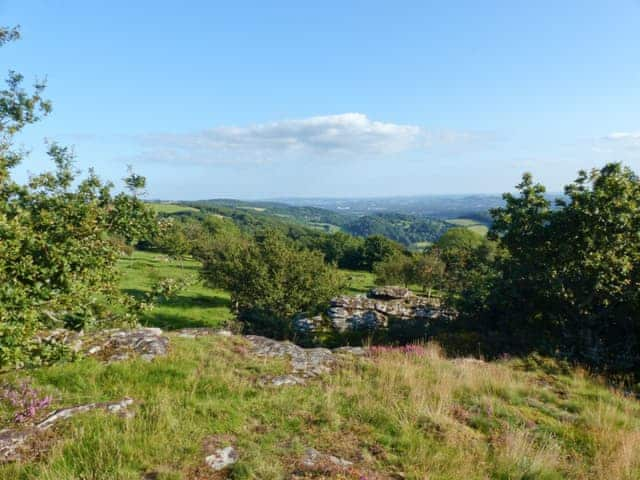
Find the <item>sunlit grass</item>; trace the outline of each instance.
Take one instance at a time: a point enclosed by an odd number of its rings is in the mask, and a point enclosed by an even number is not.
[[[32,371],[36,385],[53,395],[57,406],[129,396],[136,399],[135,418],[123,419],[99,412],[76,417],[57,430],[54,445],[35,463],[0,466],[0,478],[63,480],[80,479],[140,479],[143,472],[159,472],[159,479],[187,479],[203,461],[202,443],[208,435],[227,435],[240,452],[240,460],[230,472],[234,479],[286,479],[305,448],[311,447],[354,461],[359,467],[387,473],[400,472],[406,479],[640,479],[640,406],[637,400],[625,397],[583,374],[555,373],[535,362],[507,361],[492,363],[461,359],[445,359],[435,344],[414,350],[420,354],[387,351],[368,359],[346,359],[338,371],[306,386],[283,388],[260,387],[257,378],[286,372],[288,366],[282,361],[259,359],[250,355],[240,338],[211,337],[194,340],[172,336],[171,355],[150,362],[135,361],[106,365],[89,360]]]

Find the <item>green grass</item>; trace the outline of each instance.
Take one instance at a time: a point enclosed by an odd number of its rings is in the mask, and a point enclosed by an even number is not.
[[[179,261],[167,259],[166,255],[156,253],[136,251],[129,257],[124,257],[119,261],[119,266],[122,273],[121,288],[132,295],[141,295],[150,289],[153,283],[159,279],[168,277],[189,279],[194,282],[174,298],[160,304],[143,316],[142,321],[145,325],[171,329],[191,327],[217,327],[232,319],[232,315],[229,309],[229,296],[227,292],[210,288],[204,285],[198,278],[199,263],[192,260]]]
[[[366,293],[374,287],[375,287],[375,277],[373,273],[364,271],[342,269],[341,272],[343,273],[345,280],[345,288],[343,292],[345,294],[362,294]]]
[[[305,448],[311,447],[354,461],[359,469],[399,474],[406,479],[542,479],[603,479],[630,480],[640,478],[640,403],[606,387],[582,373],[565,373],[544,359],[489,363],[444,359],[435,346],[427,346],[424,357],[388,353],[374,359],[346,360],[338,371],[304,386],[284,388],[261,387],[257,381],[261,376],[285,373],[287,367],[283,361],[259,359],[248,353],[241,338],[184,339],[172,335],[170,355],[150,362],[135,360],[107,365],[89,359],[31,371],[32,382],[55,398],[54,408],[92,401],[119,399],[128,395],[136,400],[135,417],[126,420],[100,411],[79,415],[55,429],[53,445],[32,462],[0,466],[0,479],[41,480],[139,480],[145,472],[158,472],[160,480],[222,477],[195,475],[204,462],[203,442],[213,434],[235,445],[241,457],[228,478],[272,480],[288,478]],[[23,373],[4,374],[2,382],[15,382]],[[304,477],[309,478],[360,479],[357,475]]]
[[[487,235],[489,229],[487,225],[483,224],[472,219],[458,218],[453,219],[447,219],[446,222],[459,226],[463,226],[483,236]]]
[[[166,203],[161,203],[156,202],[150,204],[157,213],[161,213],[172,214],[184,212],[196,212],[200,210],[192,207],[182,205]]]
[[[598,480],[602,478],[633,480],[640,478],[640,402],[578,369],[540,357],[492,362],[445,358],[436,344],[427,345],[420,356],[391,351],[372,358],[342,359],[339,370],[302,386],[279,388],[261,386],[261,377],[286,373],[289,368],[285,361],[253,357],[242,337],[181,338],[170,332],[170,355],[147,362],[136,359],[107,365],[92,359],[0,375],[0,384],[13,384],[30,377],[33,386],[54,397],[52,408],[131,397],[135,400],[134,417],[126,419],[98,411],[79,415],[61,424],[34,446],[26,462],[0,465],[0,480],[139,480],[143,474],[156,471],[158,480],[219,479],[206,471],[203,446],[212,435],[236,446],[240,457],[227,478],[268,480],[289,479],[305,449],[311,447],[356,462],[353,473],[303,478],[355,480],[369,477],[368,471],[382,472],[389,478],[448,480],[466,479],[473,480]],[[161,305],[144,319],[148,324],[169,327],[220,325],[230,317],[227,294],[194,284],[174,301]],[[121,261],[123,288],[135,294],[148,289],[155,277],[196,275],[198,263],[166,261],[162,255],[138,251]],[[350,278],[346,293],[364,293],[374,285],[372,273],[345,270]],[[0,429],[10,425],[11,411],[0,401]]]

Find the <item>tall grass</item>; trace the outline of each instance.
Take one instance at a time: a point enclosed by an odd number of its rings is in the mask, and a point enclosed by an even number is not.
[[[414,351],[385,351],[365,359],[344,359],[338,371],[306,386],[275,388],[260,386],[258,378],[287,372],[287,361],[253,358],[240,338],[202,338],[194,340],[172,337],[171,354],[150,363],[135,361],[106,365],[90,360],[33,371],[35,386],[53,397],[55,406],[130,396],[137,400],[135,418],[123,419],[97,411],[71,420],[55,432],[56,441],[31,463],[0,466],[1,479],[139,479],[144,472],[157,472],[160,479],[196,478],[202,470],[205,443],[211,438],[224,438],[237,446],[241,458],[230,474],[237,479],[287,479],[308,446],[355,462],[359,467],[413,479],[640,479],[640,407],[636,399],[628,398],[585,376],[534,367],[537,363],[514,360],[488,363],[470,359],[446,359],[436,345],[430,344]],[[18,381],[15,373],[2,381]]]

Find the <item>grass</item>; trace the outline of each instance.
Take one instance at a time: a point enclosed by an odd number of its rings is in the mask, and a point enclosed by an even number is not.
[[[459,226],[463,226],[474,232],[479,234],[483,236],[487,235],[489,229],[488,226],[475,220],[471,219],[459,218],[453,219],[447,219],[446,222]]]
[[[144,473],[155,472],[157,480],[227,478],[206,473],[203,445],[213,438],[235,444],[241,457],[228,478],[274,480],[288,478],[308,446],[353,461],[361,472],[339,476],[304,477],[361,480],[370,470],[405,479],[585,480],[607,478],[622,480],[640,479],[640,403],[581,371],[541,357],[490,362],[445,358],[436,344],[428,344],[409,355],[391,348],[367,358],[345,358],[337,371],[302,386],[279,388],[261,386],[260,377],[287,373],[289,367],[282,360],[255,358],[241,337],[181,338],[170,332],[170,354],[150,362],[132,360],[108,365],[89,359],[0,376],[0,384],[13,384],[30,377],[33,386],[54,397],[52,408],[131,397],[135,399],[135,417],[126,419],[98,411],[76,416],[36,443],[28,462],[0,465],[0,479],[33,480],[139,480]],[[160,305],[144,319],[147,324],[170,328],[189,326],[219,326],[230,318],[227,294],[195,283],[172,302]],[[175,262],[153,253],[137,252],[121,261],[123,288],[135,294],[148,289],[155,277],[188,277],[197,274],[197,261]],[[373,274],[348,270],[349,282],[345,293],[364,293],[373,286]],[[9,424],[10,412],[0,402],[0,429]]]
[[[189,279],[194,282],[174,298],[160,304],[142,317],[143,324],[168,329],[195,327],[219,327],[232,318],[229,306],[229,295],[226,291],[212,289],[204,285],[198,278],[199,263],[192,260],[179,261],[175,260],[169,260],[165,255],[156,253],[136,251],[129,257],[123,257],[120,261],[120,269],[122,273],[121,288],[132,295],[141,295],[150,289],[153,283],[159,279],[168,277]]]
[[[229,478],[266,480],[289,478],[293,465],[308,446],[354,461],[359,467],[408,479],[610,479],[627,480],[640,478],[640,403],[602,385],[581,372],[565,373],[547,359],[514,360],[489,363],[460,359],[444,359],[436,345],[427,345],[422,356],[388,352],[372,358],[346,360],[338,371],[305,386],[282,388],[261,387],[256,378],[287,371],[283,361],[258,359],[249,354],[241,338],[216,338],[186,339],[172,336],[171,355],[149,363],[137,360],[108,365],[85,359],[72,364],[43,368],[31,372],[35,386],[53,395],[57,406],[129,396],[137,400],[135,417],[126,420],[99,411],[76,417],[57,430],[55,445],[32,462],[0,466],[1,479],[69,480],[74,479],[139,480],[144,472],[158,472],[158,480],[223,477],[195,476],[205,457],[201,446],[211,435],[232,440],[241,455]],[[15,381],[18,374],[6,375],[3,381]],[[312,478],[360,478],[356,476],[325,477]]]
[[[365,294],[375,286],[375,276],[373,273],[365,271],[342,269],[346,281],[346,285],[343,293],[351,295],[358,294]]]
[[[193,207],[175,204],[165,203],[161,203],[156,202],[150,204],[156,212],[159,213],[172,214],[184,212],[195,212],[200,211]]]

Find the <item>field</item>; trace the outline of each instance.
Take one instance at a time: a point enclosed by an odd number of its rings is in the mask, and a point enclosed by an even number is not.
[[[463,226],[481,235],[485,236],[488,232],[489,228],[484,224],[476,221],[472,219],[459,218],[450,219],[446,220],[449,223],[459,226]]]
[[[179,261],[169,260],[165,255],[153,253],[136,251],[132,256],[122,258],[119,265],[122,273],[121,288],[131,294],[140,295],[151,288],[152,284],[159,279],[168,277],[189,279],[194,282],[175,298],[160,304],[144,316],[143,321],[145,325],[169,329],[192,327],[216,327],[221,326],[232,317],[229,307],[229,294],[223,291],[212,289],[202,284],[198,277],[199,263],[192,260]]]
[[[176,297],[160,304],[142,318],[144,325],[170,329],[193,327],[220,327],[233,318],[229,308],[229,294],[222,290],[213,289],[203,284],[198,277],[199,262],[192,260],[177,261],[169,259],[166,255],[148,252],[136,251],[132,255],[121,258],[119,265],[122,275],[120,287],[128,293],[140,296],[149,290],[155,281],[167,277],[188,279],[194,283],[189,286]],[[374,286],[374,276],[370,272],[342,270],[346,283],[344,294],[364,294]]]
[[[417,348],[413,354],[390,351],[371,358],[343,360],[338,370],[306,385],[280,388],[260,386],[259,377],[286,373],[288,367],[282,361],[260,359],[249,353],[242,338],[208,337],[190,340],[172,335],[170,355],[148,362],[133,360],[106,365],[91,359],[31,371],[34,386],[54,397],[54,408],[92,401],[118,399],[128,396],[135,399],[134,418],[120,418],[104,412],[84,413],[67,422],[39,443],[32,462],[0,465],[0,478],[28,480],[138,480],[144,477],[160,480],[232,478],[270,480],[301,478],[357,480],[370,478],[437,479],[541,479],[603,479],[630,480],[640,478],[640,403],[608,388],[580,372],[572,374],[561,365],[542,359],[512,360],[489,363],[467,359],[445,359],[435,345]],[[359,473],[291,477],[306,448],[310,447],[352,461]],[[207,472],[203,462],[205,445],[215,441],[235,444],[240,456],[228,477]],[[3,382],[16,382],[23,373],[4,375]],[[378,478],[363,472],[383,472],[386,476]]]
[[[184,212],[195,212],[199,210],[192,207],[181,205],[166,203],[155,202],[151,204],[154,210],[158,213],[170,214],[174,214]]]
[[[415,345],[409,351],[385,347],[364,358],[343,357],[334,371],[300,386],[276,387],[261,385],[260,378],[288,373],[290,368],[284,360],[254,357],[242,336],[182,338],[170,332],[170,355],[150,361],[132,360],[107,365],[90,358],[30,371],[3,373],[0,384],[13,385],[30,376],[32,387],[53,398],[52,408],[132,397],[135,401],[133,418],[122,418],[98,411],[77,416],[41,438],[29,451],[29,462],[0,465],[0,479],[99,480],[258,479],[262,480],[297,479],[371,480],[410,479],[585,480],[606,478],[625,480],[640,479],[640,401],[613,389],[579,369],[537,356],[489,362],[466,358],[446,358],[435,344]],[[228,295],[195,282],[175,299],[160,305],[143,319],[146,324],[169,329],[206,326],[219,327],[231,318]],[[121,259],[122,288],[135,295],[147,290],[155,279],[169,276],[197,279],[197,261],[169,261],[165,256],[144,251]],[[305,450],[310,447],[355,463],[341,472],[292,475],[299,469]],[[207,446],[213,442],[233,443],[240,457],[227,476],[214,474],[203,465]],[[364,293],[374,285],[372,273],[343,270],[347,283],[346,294]],[[10,422],[12,410],[0,410],[0,424]]]

